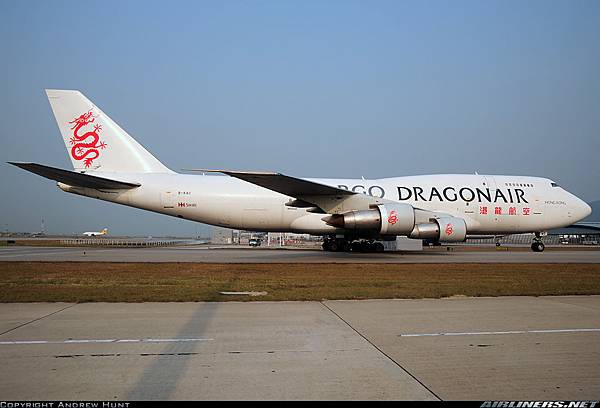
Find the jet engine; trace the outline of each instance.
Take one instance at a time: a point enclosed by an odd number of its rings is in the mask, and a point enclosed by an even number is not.
[[[442,242],[462,242],[466,240],[467,229],[465,221],[461,218],[453,217],[441,217],[432,219],[433,222],[416,224],[411,232],[408,236],[411,238],[422,239],[431,239]]]
[[[402,235],[417,239],[431,239],[446,242],[460,242],[466,240],[466,223],[462,218],[452,217],[431,218],[429,222],[415,224],[415,209],[409,204],[399,203],[397,204],[382,204],[373,209],[367,210],[355,210],[340,214],[332,215],[325,219],[326,223],[334,227],[357,231],[369,231],[376,232],[383,236]]]
[[[407,235],[413,230],[415,223],[415,218],[414,209],[411,205],[402,203],[396,204],[388,204],[378,205],[377,208],[368,210],[354,210],[342,214],[330,216],[325,222],[335,227],[353,230],[366,230],[377,231],[382,235]]]

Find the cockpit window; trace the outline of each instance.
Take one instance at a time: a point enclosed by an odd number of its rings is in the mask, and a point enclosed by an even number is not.
[[[559,187],[559,185],[557,183],[553,182],[551,182],[551,186],[554,187]]]

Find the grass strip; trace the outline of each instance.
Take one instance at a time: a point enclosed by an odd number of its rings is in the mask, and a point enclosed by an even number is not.
[[[199,263],[130,263],[88,262],[0,262],[0,302],[142,302],[225,301],[350,299],[419,298],[437,298],[453,296],[566,295],[583,295],[600,294],[600,264],[351,264],[221,264]],[[256,297],[219,295],[220,291],[266,291],[268,295]]]

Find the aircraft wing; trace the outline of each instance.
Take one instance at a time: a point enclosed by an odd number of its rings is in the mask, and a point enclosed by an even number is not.
[[[249,172],[225,170],[198,170],[194,169],[189,171],[210,172],[216,172],[225,174],[280,193],[289,196],[299,198],[309,196],[346,195],[353,195],[358,193],[310,181],[285,175],[280,173],[262,172]]]
[[[57,168],[34,163],[18,162],[7,162],[10,164],[52,180],[73,186],[98,189],[132,189],[140,186],[142,184],[120,181],[91,175]]]
[[[252,172],[225,170],[192,169],[188,171],[201,172],[222,173],[262,187],[297,199],[296,203],[292,202],[286,205],[301,207],[307,207],[306,203],[310,203],[324,212],[336,214],[351,210],[368,209],[372,206],[389,200],[382,199],[327,185],[274,172]]]

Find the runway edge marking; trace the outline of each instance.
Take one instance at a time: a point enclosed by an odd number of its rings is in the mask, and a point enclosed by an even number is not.
[[[481,335],[492,335],[515,334],[527,334],[531,333],[535,334],[558,333],[569,333],[592,332],[600,332],[600,328],[583,328],[579,329],[550,329],[528,330],[491,331],[473,332],[453,332],[425,333],[403,334],[399,334],[398,337],[425,337],[448,336],[458,336]]]
[[[70,339],[62,341],[36,340],[24,340],[4,341],[0,341],[0,345],[26,345],[49,344],[89,344],[108,343],[112,344],[117,343],[125,343],[129,344],[134,343],[164,343],[187,342],[215,341],[211,338],[187,338],[165,339],[157,339],[149,338],[147,339]]]

